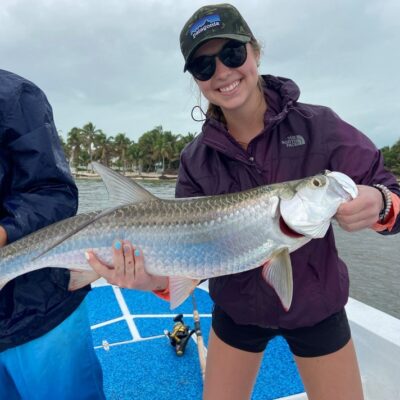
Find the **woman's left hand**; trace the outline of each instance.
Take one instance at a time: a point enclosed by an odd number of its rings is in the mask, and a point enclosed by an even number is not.
[[[86,251],[86,257],[88,262],[94,270],[111,284],[116,285],[120,287],[147,291],[164,290],[168,285],[168,278],[164,276],[159,276],[151,275],[146,272],[143,254],[139,248],[135,248],[130,242],[117,240],[113,243],[113,265],[110,266],[99,259],[93,251]]]
[[[359,193],[356,198],[348,202],[342,204],[339,208],[335,216],[341,228],[349,232],[357,231],[362,229],[369,228],[377,222],[379,218],[379,214],[382,208],[383,204],[382,196],[379,190],[371,186],[361,185],[357,185]]]

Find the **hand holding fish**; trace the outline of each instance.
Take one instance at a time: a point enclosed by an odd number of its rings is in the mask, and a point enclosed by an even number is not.
[[[144,266],[144,260],[143,253],[139,248],[135,248],[129,241],[122,241],[116,240],[113,245],[113,261],[111,266],[100,260],[93,251],[88,251],[86,255],[88,262],[94,270],[111,284],[121,287],[146,291],[158,290],[162,290],[166,288],[168,284],[168,278],[151,275],[146,272]]]
[[[359,194],[356,198],[348,202],[341,204],[335,216],[341,228],[348,232],[352,232],[371,227],[375,223],[377,222],[379,214],[383,204],[381,193],[375,187],[363,185],[358,185]]]
[[[1,226],[0,227],[0,247],[2,247],[6,245],[7,241],[7,233],[5,229]]]

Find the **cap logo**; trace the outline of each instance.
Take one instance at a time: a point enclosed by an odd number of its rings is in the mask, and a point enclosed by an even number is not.
[[[193,39],[194,39],[201,33],[205,31],[210,28],[216,27],[221,25],[221,20],[219,15],[218,14],[214,14],[212,15],[208,15],[202,18],[192,25],[190,29],[190,33]]]

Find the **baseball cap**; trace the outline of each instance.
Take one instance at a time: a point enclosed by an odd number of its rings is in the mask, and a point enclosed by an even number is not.
[[[180,35],[180,43],[181,49],[185,62],[184,71],[186,71],[189,60],[199,46],[210,39],[220,38],[233,39],[245,43],[249,42],[254,37],[248,25],[239,12],[235,7],[226,3],[221,4],[209,5],[200,8],[194,13],[186,23],[183,28]]]

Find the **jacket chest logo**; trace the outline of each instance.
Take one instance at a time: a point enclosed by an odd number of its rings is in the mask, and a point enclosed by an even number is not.
[[[292,135],[294,136],[289,136],[284,140],[282,140],[282,144],[286,145],[287,148],[300,146],[305,145],[305,140],[303,136],[299,135]]]

